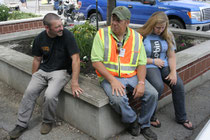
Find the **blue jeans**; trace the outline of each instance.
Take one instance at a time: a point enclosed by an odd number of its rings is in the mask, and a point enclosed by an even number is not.
[[[159,99],[162,93],[163,93],[164,87],[164,83],[165,83],[169,86],[172,91],[172,95],[173,103],[175,111],[175,115],[176,119],[178,122],[182,122],[186,120],[185,100],[185,93],[183,83],[181,79],[177,73],[177,81],[176,85],[171,86],[169,85],[170,81],[164,79],[169,75],[170,71],[170,68],[168,67],[164,67],[162,68],[147,68],[147,73],[146,78],[155,88],[158,92]]]
[[[126,123],[130,123],[134,122],[137,118],[137,114],[135,112],[129,105],[128,99],[127,95],[121,96],[116,96],[116,92],[113,96],[112,93],[112,89],[110,84],[107,80],[103,80],[101,83],[101,85],[105,92],[109,98],[109,102],[111,106],[117,113],[121,114],[122,118],[122,122]],[[146,127],[150,127],[150,119],[157,105],[158,95],[157,91],[152,86],[149,82],[145,80],[145,91],[143,97],[141,97],[141,105],[140,114],[138,120],[139,124],[140,124],[142,129]],[[137,86],[138,80],[137,76],[134,76],[130,78],[122,78],[114,77],[119,81],[126,87],[126,85],[130,84],[133,87]]]

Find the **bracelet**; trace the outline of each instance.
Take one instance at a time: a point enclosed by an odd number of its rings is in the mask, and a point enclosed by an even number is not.
[[[152,64],[155,64],[155,62],[153,58],[152,60]]]
[[[144,85],[145,84],[144,81],[138,81],[138,84],[140,84]]]

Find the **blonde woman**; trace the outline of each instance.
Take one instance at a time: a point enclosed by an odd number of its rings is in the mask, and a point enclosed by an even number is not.
[[[176,71],[176,67],[175,46],[175,42],[172,33],[168,30],[169,22],[167,15],[163,12],[158,11],[154,13],[148,20],[143,27],[138,30],[139,33],[144,36],[144,44],[147,55],[147,72],[146,79],[155,87],[159,94],[159,99],[164,89],[164,82],[168,85],[172,91],[172,96],[175,112],[176,121],[181,124],[187,129],[192,130],[193,128],[192,124],[187,118],[185,107],[185,95],[183,83],[181,79],[178,75]],[[156,118],[155,111],[151,120],[151,125],[155,127],[160,127],[161,125],[160,121]]]

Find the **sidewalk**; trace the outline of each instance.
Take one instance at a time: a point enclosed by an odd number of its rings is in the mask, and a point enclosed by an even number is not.
[[[167,105],[158,111],[157,116],[162,124],[161,128],[157,128],[151,127],[154,132],[158,135],[158,140],[191,140],[195,139],[198,134],[207,121],[210,119],[210,87],[210,80],[202,85],[194,89],[186,94],[186,107],[188,115],[189,120],[191,120],[195,126],[195,130],[191,131],[186,129],[181,125],[177,124],[174,120],[174,113],[173,104],[171,103]],[[52,132],[47,135],[41,135],[39,131],[40,131],[41,119],[40,107],[36,107],[31,121],[29,125],[29,130],[24,133],[18,140],[62,140],[95,140],[89,136],[78,130],[69,124],[61,121],[59,121],[52,131]],[[0,82],[0,140],[9,140],[8,132],[12,130],[14,126],[15,122],[17,118],[17,114],[19,103],[22,97],[22,94],[16,91],[1,81]],[[113,136],[110,140],[124,140],[139,139],[144,140],[144,137],[141,135],[137,137],[131,136],[128,132],[123,132],[117,136]],[[92,126],[90,123],[90,127]]]
[[[44,16],[45,15],[48,13],[56,13],[57,15],[57,10],[53,10],[53,8],[52,8],[54,4],[54,0],[51,0],[51,3],[49,4],[41,4],[41,1],[35,0],[27,0],[27,9],[26,9],[20,5],[20,11],[26,12],[29,13],[33,13],[35,14]],[[49,6],[51,10],[47,10],[49,9]],[[45,8],[47,9],[44,9]]]

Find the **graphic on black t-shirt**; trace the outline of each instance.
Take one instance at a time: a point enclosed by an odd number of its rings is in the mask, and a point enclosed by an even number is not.
[[[158,40],[150,40],[151,46],[151,57],[154,58],[160,58],[160,55],[162,48],[161,42]]]

